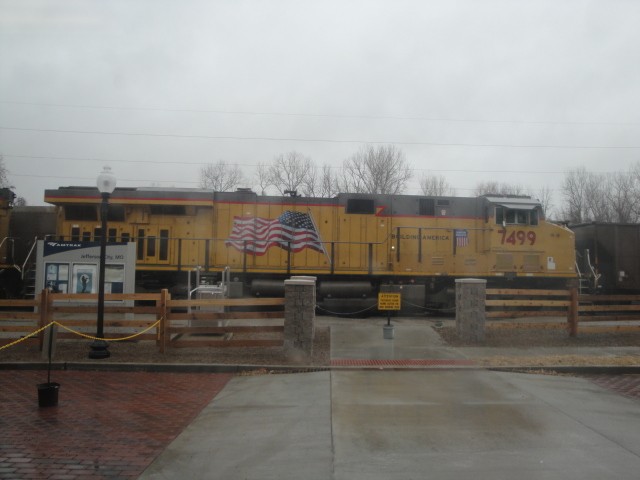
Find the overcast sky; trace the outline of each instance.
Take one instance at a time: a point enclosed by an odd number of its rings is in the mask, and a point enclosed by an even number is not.
[[[416,174],[406,193],[419,194],[417,179],[426,174],[444,175],[460,195],[471,196],[478,181],[496,181],[521,184],[536,191],[545,185],[559,192],[564,172],[583,166],[593,172],[624,171],[640,160],[640,3],[636,0],[364,0],[360,1],[248,0],[121,0],[0,0],[0,150],[16,193],[33,205],[43,205],[44,189],[72,185],[93,185],[104,164],[112,167],[120,186],[198,187],[200,166],[222,160],[242,166],[250,178],[257,163],[269,163],[276,155],[296,149],[319,165],[338,167],[365,142],[393,143],[403,150]]]

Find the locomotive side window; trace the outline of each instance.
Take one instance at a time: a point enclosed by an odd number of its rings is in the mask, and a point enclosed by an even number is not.
[[[83,232],[82,235],[82,241],[85,242],[90,242],[91,240],[91,233],[89,232]]]
[[[123,205],[111,205],[110,203],[108,210],[108,222],[125,222],[125,209]]]
[[[152,257],[156,255],[156,237],[154,236],[150,236],[148,237],[147,238],[147,256]]]
[[[186,211],[185,206],[181,205],[150,205],[150,213],[153,215],[181,216],[186,215]]]
[[[347,199],[346,214],[375,214],[375,209],[374,200],[370,199]]]
[[[129,233],[122,233],[121,237],[121,241],[126,243],[131,241]]]
[[[117,241],[117,229],[115,228],[109,228],[108,231],[108,242],[113,243]]]
[[[419,215],[426,216],[435,216],[435,210],[434,199],[423,198],[425,199],[419,199]]]
[[[65,220],[78,221],[97,221],[98,217],[96,207],[91,205],[67,205],[64,209]]]
[[[161,260],[168,260],[169,235],[169,230],[160,230],[159,258]]]
[[[72,227],[71,232],[71,241],[75,242],[80,241],[80,228],[78,227]]]
[[[144,229],[140,229],[138,230],[137,241],[137,259],[139,260],[143,260],[144,258],[144,247],[145,235],[145,231]]]

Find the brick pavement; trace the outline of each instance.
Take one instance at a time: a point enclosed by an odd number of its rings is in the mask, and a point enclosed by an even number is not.
[[[344,359],[331,359],[331,366],[352,367],[400,367],[431,366],[446,366],[450,367],[457,366],[476,366],[476,361],[465,359],[350,359],[346,358]]]
[[[0,371],[0,479],[50,479],[54,480],[99,479],[136,479],[161,451],[183,430],[226,384],[231,374],[56,371],[52,372],[51,381],[61,383],[58,406],[38,408],[37,384],[46,382],[46,371]]]
[[[612,390],[620,394],[633,399],[640,400],[640,374],[610,375],[602,374],[594,375],[582,375],[586,378],[602,387]]]

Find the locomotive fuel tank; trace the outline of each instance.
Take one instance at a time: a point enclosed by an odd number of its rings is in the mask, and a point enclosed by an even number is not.
[[[375,293],[374,287],[370,281],[322,280],[318,288],[318,296],[322,298],[365,298],[373,296]]]

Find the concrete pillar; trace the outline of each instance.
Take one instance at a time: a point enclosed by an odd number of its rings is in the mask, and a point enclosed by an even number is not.
[[[285,307],[284,330],[284,348],[288,355],[310,358],[313,352],[313,343],[315,332],[316,279],[315,277],[294,277],[285,281]]]
[[[480,279],[455,279],[456,289],[456,330],[459,337],[465,341],[476,342],[480,342],[484,341],[485,335],[485,308],[486,280]]]

